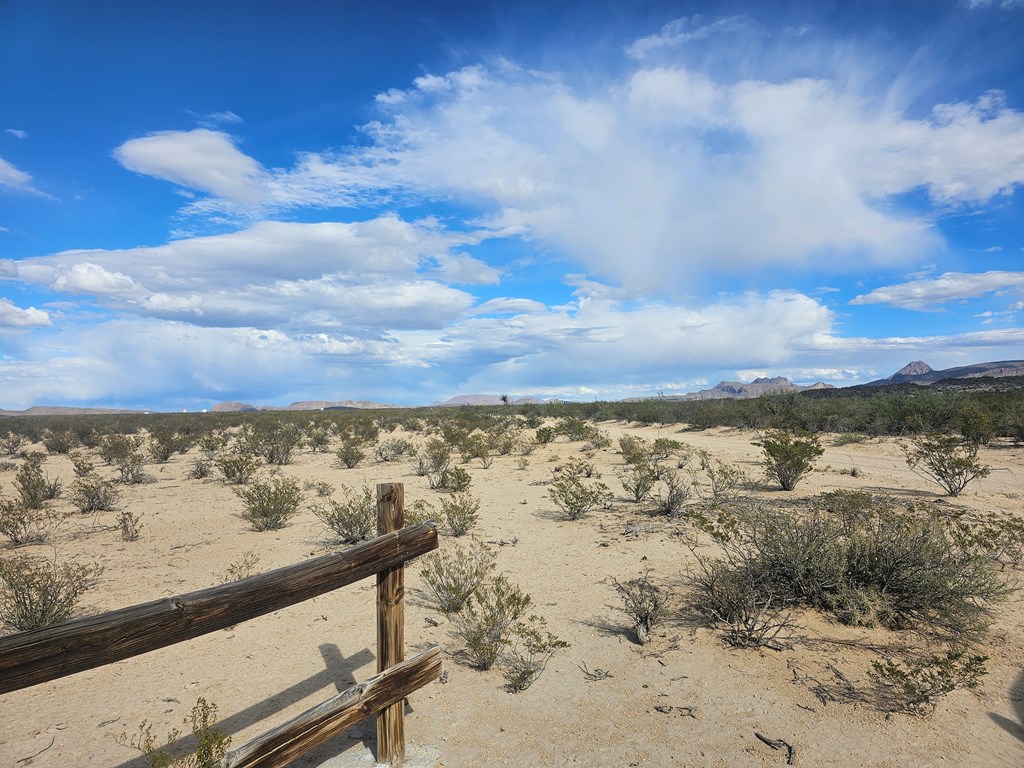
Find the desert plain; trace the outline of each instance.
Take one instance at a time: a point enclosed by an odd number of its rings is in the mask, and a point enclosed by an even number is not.
[[[561,439],[536,448],[523,462],[515,455],[495,456],[489,468],[470,461],[471,493],[480,500],[480,521],[470,534],[494,548],[498,570],[527,592],[551,631],[568,643],[527,691],[508,693],[499,667],[481,673],[466,664],[449,620],[429,604],[416,561],[406,569],[406,653],[436,642],[443,649],[445,676],[408,697],[406,721],[407,740],[438,766],[785,766],[788,752],[770,748],[754,734],[785,741],[796,749],[794,764],[808,766],[1024,766],[1024,614],[1019,591],[999,606],[987,646],[988,672],[977,689],[952,691],[926,716],[886,711],[872,698],[871,662],[920,641],[882,628],[850,627],[812,610],[795,613],[796,630],[783,650],[734,648],[688,607],[689,577],[698,565],[683,539],[691,523],[651,514],[629,500],[616,476],[625,466],[616,442],[622,435],[679,440],[746,471],[755,482],[744,494],[765,504],[789,504],[834,489],[857,489],[938,507],[1024,517],[1024,447],[993,440],[979,455],[994,470],[953,499],[907,466],[900,438],[875,438],[841,445],[829,434],[820,436],[825,453],[793,492],[777,490],[763,480],[756,432],[725,428],[682,432],[679,427],[599,422],[613,443],[590,458],[616,499],[578,520],[566,520],[548,495],[554,468],[580,453],[581,445]],[[181,725],[199,696],[218,706],[218,727],[237,745],[376,672],[374,582],[372,578],[289,608],[159,651],[0,696],[0,765],[45,767],[94,766],[145,768],[145,757],[116,738],[148,721],[158,737]],[[197,449],[145,468],[154,481],[124,488],[119,507],[140,516],[139,539],[125,542],[113,525],[117,513],[71,514],[48,544],[21,547],[16,552],[99,563],[104,569],[96,586],[83,596],[79,614],[105,611],[220,584],[231,564],[254,552],[261,572],[331,551],[323,525],[310,510],[311,490],[299,513],[280,530],[257,532],[241,517],[243,503],[217,473],[198,481],[187,476]],[[386,482],[404,483],[406,503],[439,501],[409,457],[383,463],[371,457],[348,469],[332,454],[301,450],[279,472],[310,487],[319,482],[354,488]],[[646,644],[638,644],[614,585],[647,573],[668,597],[665,614]],[[373,721],[367,721],[294,763],[313,767],[334,759],[367,760],[375,745]],[[48,477],[74,478],[69,457],[56,455],[43,464]],[[8,494],[13,474],[3,473],[0,486]],[[422,442],[422,435],[399,431],[392,435]],[[71,511],[69,502],[58,498],[54,507]],[[442,550],[458,540],[441,535]]]

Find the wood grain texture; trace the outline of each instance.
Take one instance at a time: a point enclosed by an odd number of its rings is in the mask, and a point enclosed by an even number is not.
[[[235,582],[92,616],[55,626],[0,638],[0,694],[45,682],[175,644],[287,607],[371,576],[384,569],[398,568],[407,560],[437,548],[437,534],[432,524],[425,523],[386,534],[341,552],[319,557]]]
[[[377,672],[382,672],[404,661],[404,568],[402,564],[377,572]],[[400,700],[383,709],[379,714],[376,722],[377,740],[377,762],[395,766],[405,760],[404,703]],[[377,485],[378,513],[378,535],[384,535],[402,528],[404,521],[404,485],[387,483]]]
[[[440,649],[435,645],[411,659],[400,663],[342,692],[270,731],[250,741],[228,754],[223,761],[224,768],[280,768],[309,750],[329,740],[364,719],[389,706],[401,706],[405,696],[440,677],[442,667]]]

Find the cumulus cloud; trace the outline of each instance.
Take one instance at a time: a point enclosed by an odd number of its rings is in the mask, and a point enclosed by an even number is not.
[[[26,328],[50,326],[51,322],[49,315],[45,310],[41,310],[34,307],[22,308],[17,306],[7,299],[0,296],[0,328]]]
[[[947,302],[980,297],[988,293],[1010,289],[1024,290],[1024,272],[1015,272],[994,270],[981,273],[970,273],[948,272],[936,278],[919,279],[900,284],[880,287],[866,294],[859,295],[849,302],[853,305],[886,304],[906,309],[923,310],[933,309]]]
[[[434,222],[409,222],[390,214],[373,219],[349,223],[326,222],[310,224],[264,221],[233,233],[176,240],[162,246],[117,250],[79,250],[20,260],[0,259],[0,277],[76,296],[92,296],[99,305],[143,316],[184,319],[206,326],[281,326],[293,332],[340,328],[379,333],[382,328],[442,327],[475,304],[473,296],[451,284],[494,284],[501,272],[461,250],[490,235],[486,232],[454,234],[440,230]]]
[[[173,182],[187,188],[205,192],[236,205],[251,206],[261,203],[265,198],[268,173],[257,161],[240,151],[228,134],[204,128],[188,131],[165,131],[127,141],[114,150],[114,158],[128,170]]]

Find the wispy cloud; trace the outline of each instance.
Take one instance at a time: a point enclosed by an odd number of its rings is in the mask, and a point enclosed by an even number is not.
[[[27,138],[28,134],[26,131],[18,129],[10,128],[6,128],[4,132],[19,139],[23,139]]]
[[[192,115],[200,126],[209,129],[215,129],[225,125],[237,124],[243,122],[243,118],[229,110],[202,114],[187,110],[188,114]]]
[[[685,17],[678,18],[665,24],[658,33],[639,38],[625,48],[625,52],[630,58],[641,60],[660,50],[676,48],[691,42],[705,39],[712,36],[756,29],[756,24],[749,16],[738,15],[719,19],[706,23],[701,16]]]
[[[32,176],[28,173],[19,169],[9,162],[0,157],[0,186],[4,186],[19,191],[26,192],[38,195],[45,195],[41,191],[35,188]]]
[[[904,283],[880,287],[866,294],[860,295],[850,301],[850,305],[886,304],[912,310],[932,310],[948,302],[981,297],[990,292],[1024,289],[1024,272],[988,271],[983,273],[970,273],[948,272],[936,278],[920,279]]]

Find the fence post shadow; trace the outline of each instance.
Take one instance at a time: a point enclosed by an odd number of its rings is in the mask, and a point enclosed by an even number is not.
[[[318,647],[324,662],[324,669],[291,686],[217,722],[215,728],[224,735],[233,737],[238,733],[266,719],[324,688],[332,685],[336,689],[331,694],[340,692],[356,683],[355,670],[373,662],[376,657],[369,648],[365,648],[346,658],[335,643],[323,643]],[[173,756],[191,746],[193,740],[190,733],[160,747]],[[149,763],[142,754],[114,768],[148,768]],[[356,726],[352,730],[367,728],[365,721]],[[348,738],[348,732],[340,738]],[[214,699],[211,704],[218,704]],[[337,740],[331,742],[337,744]]]
[[[1017,722],[993,712],[988,713],[991,720],[1020,741],[1024,741],[1024,671],[1022,671],[1010,687],[1008,693]]]

